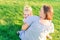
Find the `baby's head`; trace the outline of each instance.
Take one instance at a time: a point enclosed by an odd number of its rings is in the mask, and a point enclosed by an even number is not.
[[[25,7],[24,5],[24,18],[28,18],[26,17],[31,16],[33,15],[32,12],[32,8],[30,6],[26,5]]]

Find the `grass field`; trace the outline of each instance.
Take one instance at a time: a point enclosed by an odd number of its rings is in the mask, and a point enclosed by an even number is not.
[[[0,40],[19,40],[19,38],[17,34],[15,33],[19,30],[20,30],[23,23],[22,19],[23,21],[23,8],[25,4],[27,4],[31,6],[33,10],[33,14],[36,15],[40,15],[38,14],[40,9],[43,4],[48,4],[53,6],[54,10],[54,14],[53,21],[55,28],[55,32],[52,34],[50,35],[54,38],[51,40],[60,40],[60,0],[0,0]],[[49,40],[49,39],[48,38],[48,40]]]

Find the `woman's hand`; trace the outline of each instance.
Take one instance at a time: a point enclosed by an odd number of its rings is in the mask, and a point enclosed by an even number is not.
[[[29,25],[26,23],[24,25],[23,23],[22,30],[27,30],[27,29]]]

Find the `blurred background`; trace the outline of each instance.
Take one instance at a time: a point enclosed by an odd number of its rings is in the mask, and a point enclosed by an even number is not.
[[[53,21],[55,27],[53,28],[55,28],[55,32],[53,34],[49,34],[54,38],[51,40],[60,40],[60,0],[0,0],[0,40],[19,40],[19,38],[17,34],[15,33],[19,30],[20,30],[23,23],[22,19],[23,21],[23,9],[26,4],[30,5],[31,6],[33,10],[33,14],[35,15],[39,15],[39,11],[42,5],[44,4],[48,4],[52,6],[53,6],[54,10],[54,14]],[[47,40],[49,40],[48,38]]]

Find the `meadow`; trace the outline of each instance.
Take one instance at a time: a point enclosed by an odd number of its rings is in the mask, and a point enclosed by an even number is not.
[[[59,15],[60,11],[60,0],[0,0],[0,40],[19,40],[19,38],[17,34],[15,33],[19,30],[21,30],[21,27],[23,23],[22,19],[23,21],[23,9],[26,4],[30,5],[31,6],[33,10],[33,14],[39,16],[39,11],[43,4],[48,4],[52,6],[53,6],[54,12],[53,20],[54,26],[54,31],[55,29],[54,33],[50,34],[52,36],[52,40],[60,40],[60,13]],[[48,38],[47,40],[49,40]]]

